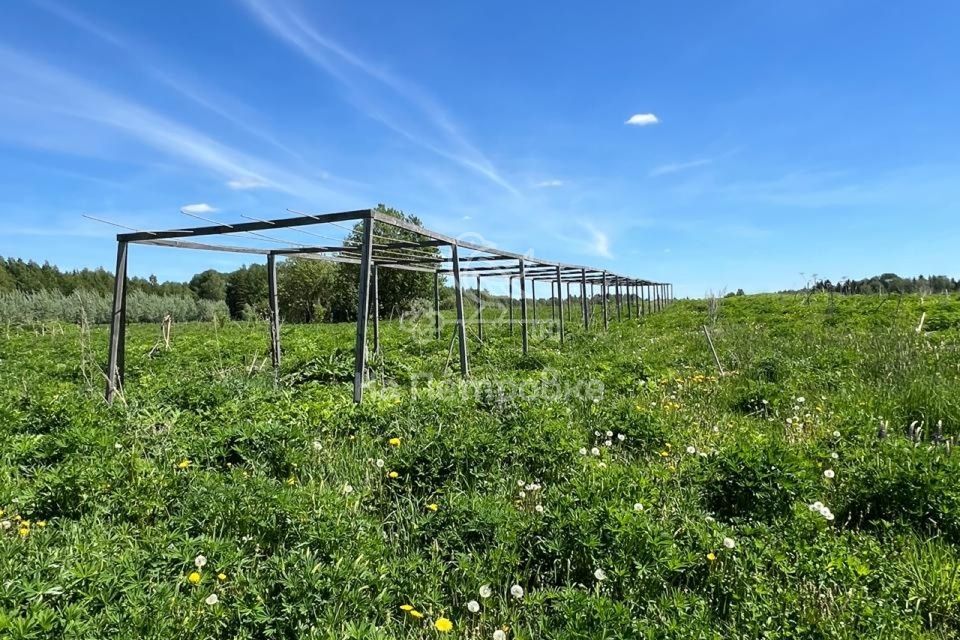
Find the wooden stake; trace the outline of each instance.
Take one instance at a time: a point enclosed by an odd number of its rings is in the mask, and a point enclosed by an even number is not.
[[[721,364],[716,351],[710,334],[706,325],[702,325],[703,332],[707,340],[720,374],[721,376],[725,375],[724,371]]]

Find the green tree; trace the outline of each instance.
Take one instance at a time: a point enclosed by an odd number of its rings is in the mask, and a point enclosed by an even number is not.
[[[338,278],[337,268],[334,263],[314,259],[293,258],[283,261],[278,267],[278,298],[281,314],[284,320],[294,322],[315,322],[325,320],[335,297],[334,291]]]
[[[388,316],[410,309],[417,299],[433,300],[433,272],[408,271],[383,267],[378,270],[380,314]],[[341,266],[337,292],[337,302],[333,317],[338,320],[352,319],[356,316],[359,275],[358,265],[345,264]],[[440,251],[434,247],[420,247],[415,249],[391,249],[387,251],[374,250],[374,259],[385,263],[391,260],[434,258],[440,258]],[[374,222],[374,245],[402,241],[419,241],[425,239],[407,230],[378,222]],[[379,204],[376,211],[416,225],[423,224],[416,216],[408,215],[396,209]],[[357,223],[347,238],[347,245],[357,246],[361,244],[363,227],[362,223]]]
[[[222,301],[226,300],[226,289],[227,281],[223,274],[213,269],[209,269],[193,276],[189,284],[189,288],[199,299],[215,301]]]
[[[261,264],[253,264],[234,271],[227,275],[225,297],[232,318],[239,319],[246,317],[250,313],[262,315],[266,312],[268,304],[268,292],[267,271],[265,266]]]

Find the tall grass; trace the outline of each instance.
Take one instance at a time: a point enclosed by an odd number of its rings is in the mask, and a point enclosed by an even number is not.
[[[0,323],[17,325],[28,325],[41,322],[58,321],[77,324],[83,321],[93,324],[102,324],[110,322],[112,297],[96,292],[79,290],[70,295],[54,291],[27,293],[20,291],[0,293]],[[159,322],[169,313],[176,321],[210,321],[216,316],[228,317],[228,310],[225,303],[194,299],[187,296],[162,296],[133,290],[127,295],[127,317],[129,322]]]

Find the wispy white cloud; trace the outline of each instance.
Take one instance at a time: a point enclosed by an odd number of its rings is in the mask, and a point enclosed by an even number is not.
[[[558,188],[564,186],[564,181],[557,179],[548,179],[535,183],[534,187],[539,189],[548,188]]]
[[[684,171],[691,169],[708,165],[713,162],[713,158],[704,158],[686,162],[670,163],[658,166],[651,170],[648,175],[654,177],[671,174]]]
[[[213,213],[217,211],[218,209],[205,203],[199,203],[195,204],[190,204],[182,206],[180,209],[183,213],[194,214]]]
[[[350,100],[367,115],[415,144],[481,175],[514,194],[518,194],[516,188],[502,176],[489,159],[464,136],[447,111],[425,92],[414,84],[377,66],[318,31],[312,23],[288,4],[278,4],[257,0],[245,0],[245,5],[267,30],[299,51],[309,60],[339,81],[348,91]],[[384,99],[376,93],[388,90],[389,98]]]
[[[230,180],[226,183],[228,187],[234,190],[247,190],[268,187],[268,184],[254,177],[246,176],[246,177]]]
[[[151,55],[147,46],[142,42],[92,20],[78,11],[49,0],[33,0],[34,4],[92,36],[124,52],[126,58],[134,61],[152,77],[173,90],[182,97],[218,116],[243,132],[266,143],[301,161],[301,155],[263,129],[253,124],[257,119],[256,114],[232,96],[223,96],[208,87],[200,88],[197,83],[188,79],[182,71],[174,71],[157,63],[158,55]],[[229,109],[224,104],[230,104],[233,110]]]
[[[176,158],[221,176],[228,182],[249,185],[256,184],[291,194],[316,197],[343,197],[327,186],[267,161],[256,158],[220,142],[205,134],[139,104],[113,94],[69,73],[60,70],[34,58],[16,51],[0,47],[0,80],[8,87],[0,96],[0,106],[17,115],[29,114],[30,132],[17,131],[9,132],[0,124],[0,139],[10,132],[21,143],[32,133],[42,148],[48,126],[80,121],[149,147],[169,157]],[[81,137],[87,135],[89,127],[74,127]],[[82,145],[77,145],[76,153],[86,153]]]
[[[659,117],[652,113],[638,113],[631,116],[624,124],[635,126],[646,126],[660,123]]]
[[[600,230],[590,223],[583,223],[582,225],[588,232],[591,235],[586,244],[589,253],[605,258],[612,258],[613,256],[611,251],[610,240],[607,234]]]

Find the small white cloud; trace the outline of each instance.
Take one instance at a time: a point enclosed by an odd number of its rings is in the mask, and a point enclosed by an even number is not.
[[[190,214],[195,214],[212,213],[217,211],[217,209],[205,203],[199,203],[195,204],[191,204],[181,207],[182,212]]]
[[[660,122],[659,118],[653,113],[638,113],[630,117],[625,123],[626,125],[640,126],[644,126],[656,124]]]
[[[232,189],[237,190],[245,190],[265,187],[270,186],[264,180],[254,177],[247,176],[228,181],[227,186]]]
[[[539,189],[544,188],[556,188],[561,187],[565,184],[562,180],[556,179],[548,179],[534,184],[534,187]]]

